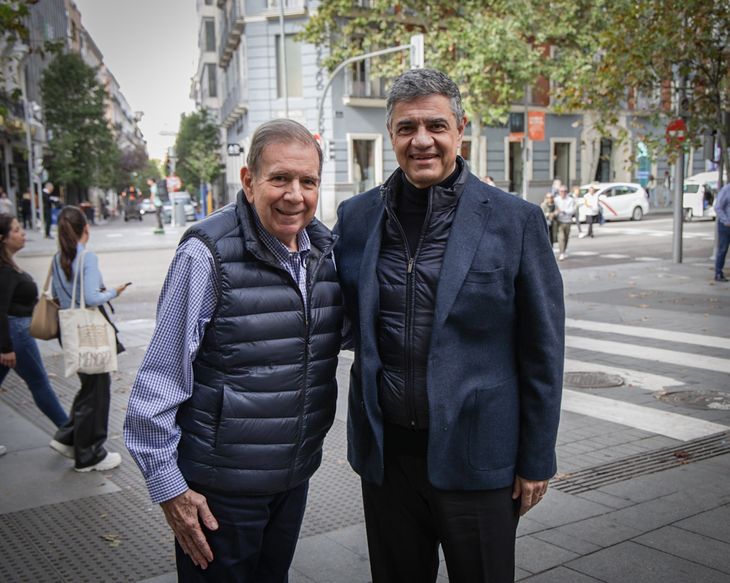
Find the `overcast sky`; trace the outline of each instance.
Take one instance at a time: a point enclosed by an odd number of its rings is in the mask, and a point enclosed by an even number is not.
[[[144,116],[139,125],[147,142],[150,157],[161,159],[168,145],[174,144],[174,136],[162,136],[160,132],[177,132],[181,113],[193,111],[195,106],[190,97],[190,78],[194,76],[197,52],[197,33],[195,0],[74,0],[82,15],[82,22],[103,54],[105,64],[118,81],[123,94],[134,111],[144,111]]]

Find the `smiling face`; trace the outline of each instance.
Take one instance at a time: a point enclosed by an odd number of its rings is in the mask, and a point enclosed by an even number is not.
[[[457,157],[462,141],[466,118],[457,121],[451,107],[451,102],[447,96],[435,94],[408,101],[400,101],[394,105],[389,129],[392,145],[399,165],[411,183],[418,188],[426,188],[443,181],[454,171]]]
[[[245,195],[249,203],[253,205],[264,228],[278,239],[292,251],[297,251],[297,234],[311,222],[317,208],[319,181],[319,156],[314,146],[300,143],[296,140],[288,143],[273,143],[264,148],[259,165],[260,171],[254,176],[246,166],[241,171],[241,178]]]

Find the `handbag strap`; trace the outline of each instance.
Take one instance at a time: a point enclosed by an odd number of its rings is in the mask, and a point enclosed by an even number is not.
[[[49,285],[51,280],[53,267],[53,260],[50,263],[48,273],[43,287],[42,295],[46,295],[49,289]]]
[[[76,308],[76,296],[77,282],[80,272],[80,308],[86,309],[84,287],[84,278],[83,269],[86,250],[84,250],[79,258],[77,269],[74,274],[74,278],[72,286],[71,308]]]

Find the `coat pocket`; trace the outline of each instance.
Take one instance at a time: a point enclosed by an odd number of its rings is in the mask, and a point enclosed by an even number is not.
[[[517,391],[517,377],[491,387],[477,390],[474,394],[474,403],[468,438],[468,449],[469,465],[478,470],[495,470],[515,465],[519,438],[519,403]]]
[[[483,271],[471,270],[466,274],[465,283],[486,284],[498,281],[503,277],[504,269],[499,267],[498,269],[489,271]]]

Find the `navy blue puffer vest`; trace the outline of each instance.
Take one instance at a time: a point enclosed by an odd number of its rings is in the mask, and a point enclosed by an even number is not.
[[[342,299],[331,253],[334,240],[328,229],[315,219],[307,228],[312,245],[307,264],[308,306],[306,312],[297,284],[258,238],[249,205],[240,191],[236,203],[227,206],[188,230],[183,239],[196,236],[209,247],[215,260],[220,286],[217,310],[208,327],[193,365],[194,388],[192,397],[179,408],[177,420],[183,431],[178,450],[178,464],[186,480],[227,493],[268,494],[285,491],[309,479],[320,464],[323,440],[334,419],[337,390],[335,374],[340,346],[343,314]]]

